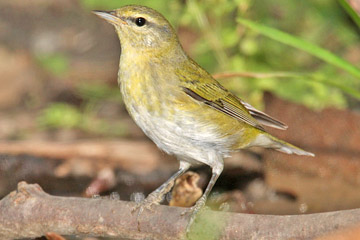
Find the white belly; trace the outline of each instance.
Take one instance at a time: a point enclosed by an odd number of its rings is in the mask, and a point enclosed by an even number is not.
[[[167,153],[192,163],[203,163],[209,165],[211,165],[209,156],[216,154],[220,157],[226,157],[229,153],[229,140],[219,135],[216,130],[204,123],[195,122],[193,118],[191,122],[185,118],[181,116],[181,113],[177,114],[175,113],[174,121],[170,121],[160,117],[155,117],[145,109],[138,106],[131,106],[129,103],[127,107],[136,123],[153,142],[161,149]]]

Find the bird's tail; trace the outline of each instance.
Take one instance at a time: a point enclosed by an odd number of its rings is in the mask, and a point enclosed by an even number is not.
[[[267,142],[262,147],[271,148],[278,151],[289,154],[294,154],[301,155],[310,156],[314,157],[315,155],[312,153],[304,150],[291,144],[281,140],[267,133],[265,133],[261,135],[261,138],[263,138],[262,142],[264,143]]]

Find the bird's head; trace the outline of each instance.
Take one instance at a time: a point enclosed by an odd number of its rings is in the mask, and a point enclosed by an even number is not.
[[[124,48],[134,48],[139,51],[144,51],[157,49],[158,50],[165,49],[169,47],[175,46],[178,42],[177,36],[174,30],[168,21],[158,12],[148,7],[135,5],[128,5],[112,11],[92,11],[97,15],[113,25],[117,32],[123,49]]]

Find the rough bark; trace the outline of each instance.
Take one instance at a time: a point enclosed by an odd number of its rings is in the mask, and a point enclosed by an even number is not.
[[[153,211],[145,211],[137,220],[137,214],[131,212],[136,203],[107,199],[94,199],[52,196],[44,192],[39,185],[20,182],[17,191],[12,192],[0,201],[0,239],[16,239],[42,236],[49,232],[55,232],[61,235],[78,235],[112,237],[130,239],[179,239],[183,236],[189,218],[188,214],[182,215],[184,208],[161,206],[155,206]],[[338,229],[354,226],[360,224],[360,209],[305,215],[277,216],[265,215],[240,214],[209,211],[203,211],[193,227],[188,239],[299,239],[311,239],[328,233]]]

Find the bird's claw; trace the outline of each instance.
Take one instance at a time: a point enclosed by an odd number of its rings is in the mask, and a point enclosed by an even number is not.
[[[136,212],[134,211],[139,210],[138,213],[138,218],[145,209],[150,211],[153,212],[154,212],[153,206],[155,205],[159,205],[159,201],[157,201],[157,200],[154,196],[150,194],[148,197],[141,202],[137,204],[138,205],[133,208],[132,212]]]
[[[136,205],[131,211],[133,213],[137,211],[138,211],[137,215],[137,219],[138,229],[140,232],[140,222],[139,220],[141,215],[145,209],[150,211],[153,212],[154,212],[153,206],[155,205],[159,205],[159,202],[160,204],[162,198],[156,193],[158,192],[154,192],[150,194],[149,193],[148,197],[141,202]]]
[[[154,212],[153,206],[156,205],[158,205],[158,203],[154,202],[148,201],[148,199],[145,199],[145,200],[137,204],[131,211],[133,213],[137,211],[138,209],[138,218],[145,209],[150,211],[153,212]]]
[[[187,214],[192,214],[194,211],[195,206],[191,206],[193,207],[187,208],[182,212],[181,211],[181,216],[183,216]]]

